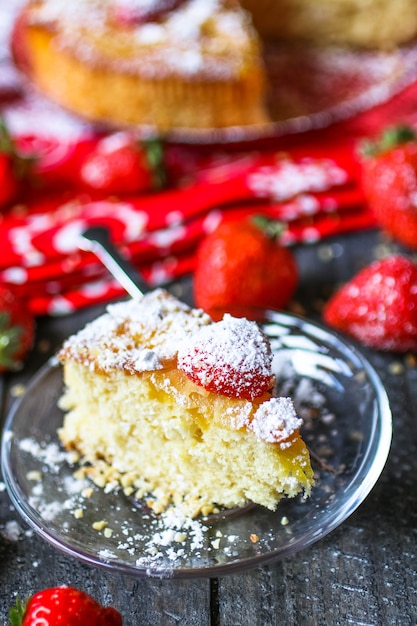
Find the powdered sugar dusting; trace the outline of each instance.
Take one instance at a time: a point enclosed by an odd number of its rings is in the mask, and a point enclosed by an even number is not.
[[[226,313],[222,321],[203,328],[189,338],[185,344],[180,347],[178,355],[178,367],[188,375],[196,382],[209,389],[235,397],[253,398],[258,396],[270,387],[271,377],[272,352],[268,341],[256,323],[243,318],[235,318]]]
[[[33,456],[38,459],[47,467],[56,472],[63,462],[72,462],[75,457],[75,452],[68,452],[63,450],[58,443],[52,443],[47,446],[43,446],[41,445],[31,438],[26,438],[20,441],[20,449],[25,452],[29,453]]]
[[[73,358],[94,369],[109,371],[113,369],[124,369],[132,373],[159,369],[165,361],[176,357],[178,347],[187,337],[202,327],[211,323],[210,317],[200,310],[189,307],[160,288],[147,294],[141,299],[122,302],[108,306],[106,313],[96,319],[66,341],[60,354],[62,358]]]
[[[228,533],[225,529],[214,532],[209,518],[190,518],[180,507],[172,506],[159,515],[154,515],[145,507],[130,506],[119,489],[103,490],[86,479],[80,480],[77,472],[73,473],[73,466],[65,452],[58,456],[56,443],[42,444],[31,437],[18,442],[21,453],[30,455],[39,468],[28,473],[29,503],[40,515],[49,528],[59,528],[63,536],[82,535],[89,538],[89,546],[101,562],[112,563],[128,562],[137,568],[146,569],[148,576],[168,577],[170,569],[179,567],[189,559],[198,560],[203,555],[211,555],[217,562],[236,556],[236,544],[244,545],[252,543],[249,534]],[[19,540],[24,533],[17,522],[12,521],[4,527],[0,526],[0,535],[11,541]],[[42,460],[38,457],[41,450]]]
[[[291,398],[275,397],[260,405],[255,414],[249,426],[250,429],[261,439],[268,442],[275,442],[288,440],[294,432],[302,426],[303,420],[296,415],[295,409]],[[289,441],[287,445],[292,445]]]
[[[51,25],[59,32],[58,46],[69,50],[82,60],[90,64],[103,63],[120,71],[150,77],[174,74],[189,76],[200,75],[225,80],[240,74],[244,69],[247,59],[254,57],[256,36],[246,12],[235,7],[231,10],[218,0],[189,0],[180,4],[175,10],[161,14],[156,21],[142,23],[133,21],[127,25],[114,18],[121,7],[113,0],[78,0],[75,4],[61,0],[43,0],[32,8],[32,22]]]

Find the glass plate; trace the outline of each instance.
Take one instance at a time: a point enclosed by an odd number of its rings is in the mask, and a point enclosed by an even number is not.
[[[273,43],[265,47],[264,59],[268,83],[267,107],[271,121],[258,125],[234,126],[219,129],[211,128],[206,129],[176,128],[165,134],[168,141],[198,144],[236,143],[269,139],[326,127],[338,121],[349,118],[388,100],[417,79],[417,43],[387,51],[350,49],[338,47],[316,47],[305,44],[297,47]],[[145,137],[155,134],[155,128],[140,126],[136,131]]]
[[[262,327],[271,339],[278,392],[293,397],[298,411],[304,418],[303,436],[311,452],[317,481],[310,498],[283,499],[274,513],[257,505],[192,521],[173,517],[165,519],[157,516],[116,489],[108,492],[85,480],[75,480],[71,456],[60,448],[56,434],[62,419],[57,403],[62,391],[61,367],[52,359],[31,381],[24,396],[16,403],[6,423],[2,446],[2,466],[5,482],[13,503],[24,519],[41,536],[61,551],[89,564],[132,575],[181,578],[221,575],[268,563],[289,556],[321,539],[338,526],[359,506],[375,484],[385,464],[391,443],[391,415],[388,400],[380,379],[368,362],[354,347],[317,325],[292,315],[268,311],[263,313]]]
[[[269,90],[267,101],[270,121],[259,125],[229,127],[222,129],[175,129],[168,134],[167,139],[189,143],[229,143],[273,138],[326,127],[338,121],[350,118],[379,104],[387,101],[417,79],[417,43],[387,51],[350,49],[338,47],[316,47],[305,44],[297,47],[273,43],[265,48],[264,58]],[[142,129],[146,133],[152,129]]]

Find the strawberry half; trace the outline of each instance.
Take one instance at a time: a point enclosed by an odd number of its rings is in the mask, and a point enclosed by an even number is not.
[[[19,369],[22,365],[24,358],[32,346],[34,337],[35,325],[34,318],[22,301],[15,297],[13,293],[6,287],[0,286],[0,373],[6,371]]]
[[[374,142],[367,141],[362,144],[361,173],[362,186],[368,205],[380,226],[395,239],[411,248],[417,248],[417,140],[414,131],[406,126],[399,126],[385,131],[381,137]]]
[[[84,592],[72,587],[63,586],[46,589],[35,594],[26,604],[22,604],[18,599],[15,606],[10,610],[10,626],[122,626],[122,618],[118,611],[112,607],[103,607],[90,596]]]
[[[378,350],[401,352],[417,350],[417,265],[403,255],[392,255],[374,263],[359,272],[356,276],[338,290],[327,303],[323,311],[323,319],[331,326],[354,337],[363,344]]]
[[[272,377],[271,365],[272,361],[272,352],[268,341],[255,322],[242,318],[235,318],[226,314],[222,320],[199,330],[193,338],[183,346],[178,355],[178,368],[184,372],[193,382],[211,392],[221,394],[229,397],[252,400],[270,389]]]

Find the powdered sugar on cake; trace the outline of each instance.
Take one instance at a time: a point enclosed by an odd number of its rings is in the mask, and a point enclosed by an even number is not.
[[[236,370],[245,371],[251,371],[255,370],[265,375],[271,375],[272,353],[266,339],[260,332],[255,322],[251,322],[243,318],[233,318],[230,314],[225,314],[224,318],[219,322],[201,329],[195,339],[188,342],[181,350],[183,367],[185,370],[191,359],[189,348],[199,345],[209,360],[209,364],[214,366],[220,362],[230,365]]]
[[[253,399],[259,396],[271,387],[272,372],[271,368],[272,360],[272,352],[268,341],[256,323],[243,318],[235,318],[227,313],[221,321],[203,328],[191,336],[185,344],[180,347],[178,355],[178,368],[185,372],[188,377],[196,383],[211,391],[224,394],[230,397]]]
[[[64,344],[62,354],[81,362],[93,369],[108,371],[115,369],[124,369],[131,373],[160,369],[165,362],[176,357],[178,346],[192,333],[203,326],[211,323],[211,318],[201,310],[191,308],[170,295],[161,288],[145,295],[141,300],[131,300],[108,306],[106,313],[89,324],[77,334],[69,338]]]
[[[77,57],[89,63],[104,63],[126,73],[137,73],[145,77],[153,78],[174,74],[185,76],[205,75],[226,81],[244,71],[246,57],[251,57],[254,52],[255,32],[252,39],[247,36],[250,23],[248,15],[243,11],[229,10],[224,2],[217,0],[188,0],[172,11],[168,12],[155,21],[135,24],[111,24],[118,5],[112,0],[79,0],[75,3],[58,0],[44,0],[32,10],[32,21],[48,25],[60,31],[59,46],[75,53]],[[142,56],[136,56],[139,48]]]
[[[218,322],[213,322],[210,317],[201,310],[190,307],[162,289],[157,289],[136,300],[129,300],[107,306],[106,312],[67,340],[58,356],[62,359],[72,359],[94,371],[109,372],[113,370],[122,370],[133,375],[162,370],[166,367],[174,367],[177,360],[178,370],[190,377],[190,383],[201,387],[213,393],[228,396],[237,400],[224,414],[224,424],[233,430],[246,429],[253,432],[260,440],[271,443],[278,443],[282,446],[290,445],[290,438],[301,426],[302,420],[297,417],[291,398],[271,398],[274,379],[272,371],[273,357],[269,341],[255,322],[242,318],[235,318],[227,314]],[[176,398],[178,394],[167,376],[166,391]],[[251,402],[258,397],[257,405]]]
[[[260,405],[249,425],[249,429],[251,430],[261,439],[268,442],[274,442],[288,440],[294,432],[301,427],[303,420],[296,415],[293,403],[291,398],[272,398],[268,401]],[[289,443],[283,445],[292,445]]]

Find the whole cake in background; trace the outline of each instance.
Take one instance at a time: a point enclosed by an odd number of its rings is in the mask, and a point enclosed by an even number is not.
[[[16,22],[12,39],[12,49],[17,63],[43,93],[64,107],[89,120],[111,123],[147,126],[163,131],[175,128],[219,128],[233,126],[261,124],[268,120],[265,108],[265,77],[259,37],[252,26],[250,16],[233,0],[78,0],[72,3],[65,0],[32,0],[23,9]]]
[[[321,46],[338,45],[370,49],[374,48],[388,50],[413,40],[417,34],[417,3],[413,0],[241,0],[241,5],[251,13],[255,27],[263,40],[279,40],[289,43],[306,42]]]
[[[65,390],[60,405],[66,413],[58,436],[68,450],[78,450],[82,460],[81,472],[90,476],[100,486],[119,484],[126,494],[143,500],[157,514],[173,504],[190,516],[205,515],[222,508],[228,509],[256,503],[274,510],[283,496],[309,495],[314,480],[308,451],[298,432],[303,421],[296,415],[291,398],[274,396],[274,378],[272,374],[272,351],[268,340],[255,322],[227,315],[219,322],[213,322],[201,309],[192,309],[160,288],[139,299],[109,305],[106,312],[66,341],[58,356],[63,366]]]
[[[174,130],[261,129],[272,122],[322,110],[338,104],[338,100],[333,101],[333,81],[350,84],[353,67],[359,72],[358,59],[354,58],[352,67],[342,65],[336,51],[372,51],[392,51],[414,40],[417,33],[417,9],[415,1],[402,0],[243,0],[86,0],[28,0],[16,21],[12,37],[12,49],[16,63],[44,95],[85,120],[112,126],[137,126],[144,132],[163,134]],[[312,86],[323,74],[329,85],[324,101],[316,109],[313,102],[320,100],[321,86],[316,94]],[[327,76],[327,64],[315,54],[324,48],[333,75]],[[371,83],[377,79],[365,68],[365,75]],[[405,70],[400,60],[401,67],[391,71],[392,75]],[[346,96],[350,101],[356,95],[354,91]],[[359,76],[358,83],[365,85],[363,76]]]

